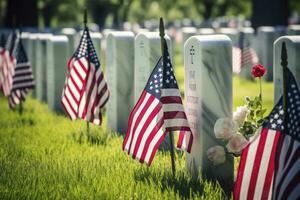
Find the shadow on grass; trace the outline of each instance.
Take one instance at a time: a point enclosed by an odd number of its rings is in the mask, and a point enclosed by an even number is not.
[[[205,196],[205,192],[204,184],[209,188],[211,192],[214,192],[214,188],[220,188],[220,186],[216,183],[205,180],[193,179],[189,177],[186,173],[181,172],[177,172],[174,179],[172,173],[168,172],[164,172],[158,173],[153,171],[149,169],[143,170],[136,170],[134,176],[136,181],[142,181],[151,184],[157,185],[163,191],[169,191],[171,187],[180,197],[182,199],[188,199],[201,196]],[[220,189],[219,189],[220,195],[223,199],[228,199],[225,193]]]

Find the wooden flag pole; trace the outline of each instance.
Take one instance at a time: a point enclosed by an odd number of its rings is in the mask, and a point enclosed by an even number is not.
[[[287,51],[285,42],[282,43],[281,56],[281,64],[283,68],[283,101],[284,119],[284,130],[286,130],[287,124],[287,118],[286,120],[287,112],[287,89],[286,91],[287,86],[287,82],[286,78],[288,62],[287,59]]]
[[[166,45],[164,37],[165,35],[163,19],[161,16],[160,21],[159,27],[161,42],[161,49],[163,61],[163,66],[166,66],[166,58],[165,45]],[[172,169],[173,176],[175,179],[175,174],[176,170],[175,165],[175,154],[174,147],[173,143],[174,143],[173,135],[172,131],[169,132],[170,144],[170,153],[171,157]]]

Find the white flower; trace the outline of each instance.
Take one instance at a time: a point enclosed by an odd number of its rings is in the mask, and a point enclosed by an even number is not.
[[[214,146],[208,149],[207,152],[207,156],[209,160],[213,162],[213,165],[218,165],[224,163],[226,160],[226,156],[225,152],[224,147],[217,145],[219,146]]]
[[[214,127],[214,131],[216,138],[221,139],[228,139],[233,136],[232,135],[236,133],[238,128],[237,124],[231,119],[229,118],[221,118],[217,120]]]
[[[248,113],[249,113],[249,109],[245,106],[241,106],[237,107],[236,113],[235,111],[233,114],[233,120],[239,125],[237,126],[242,126],[245,120]]]
[[[246,147],[249,142],[248,141],[245,137],[239,134],[236,134],[232,137],[231,137],[227,145],[226,146],[226,147],[229,153],[230,152],[235,153],[239,153],[243,150],[242,149]]]

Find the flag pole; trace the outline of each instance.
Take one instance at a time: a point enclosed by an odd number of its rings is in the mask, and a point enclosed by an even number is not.
[[[84,8],[84,16],[83,17],[84,29],[86,29],[87,25],[87,8]],[[87,120],[86,124],[87,130],[87,134],[89,134],[90,130],[89,123]],[[89,45],[87,45],[87,50],[89,55]],[[88,69],[90,69],[90,64],[88,61]]]
[[[281,65],[283,69],[283,101],[284,119],[284,130],[286,130],[287,124],[287,92],[287,78],[286,78],[288,62],[287,59],[287,51],[285,42],[282,43],[281,56]]]
[[[164,37],[165,35],[163,19],[164,18],[160,17],[159,32],[160,32],[161,44],[161,49],[163,62],[163,66],[166,66],[166,58],[165,45],[166,45]],[[176,170],[175,165],[175,159],[174,146],[173,142],[174,143],[173,135],[172,131],[169,131],[170,145],[170,152],[172,168],[173,177],[175,178],[175,174]]]
[[[22,115],[23,111],[23,102],[21,99],[19,106],[19,114]],[[19,25],[19,43],[21,39],[22,29],[21,25]]]

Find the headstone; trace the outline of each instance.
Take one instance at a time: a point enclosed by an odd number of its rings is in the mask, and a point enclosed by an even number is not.
[[[75,44],[76,36],[77,38],[77,33],[75,29],[71,28],[64,28],[61,30],[61,34],[66,35],[68,38],[69,43],[68,47],[69,45],[68,54],[68,58],[70,58],[72,56],[76,49],[75,49],[77,44]]]
[[[249,47],[253,49],[253,50],[255,49],[254,44],[254,29],[250,27],[242,27],[244,28],[240,28],[239,38],[240,37],[242,32],[243,36],[243,46],[245,47]],[[246,64],[248,65],[244,65],[241,70],[240,75],[246,79],[251,80],[254,78],[251,75],[252,64]],[[236,45],[238,44],[234,44],[232,45]],[[240,42],[239,40],[238,43]]]
[[[28,57],[29,46],[30,34],[29,32],[22,32],[21,36],[22,42],[23,45],[27,54]]]
[[[229,190],[232,186],[233,182],[233,158],[227,155],[225,163],[215,166],[207,159],[207,150],[212,147],[223,141],[217,140],[214,135],[214,125],[217,119],[232,116],[232,44],[230,38],[224,35],[204,35],[202,36],[192,36],[185,44],[184,58],[185,76],[185,107],[189,124],[194,136],[194,139],[191,153],[186,155],[187,166],[191,172],[192,175],[197,177],[200,169],[203,176],[209,179],[218,180],[222,187]]]
[[[215,33],[214,29],[210,28],[202,28],[198,29],[198,34],[201,35],[210,35]]]
[[[68,54],[68,37],[61,35],[55,35],[50,38],[47,42],[47,50],[48,54],[47,59],[47,75],[45,78],[47,82],[47,101],[48,105],[52,110],[57,111],[62,111],[61,101],[61,97],[66,77],[67,70]]]
[[[273,81],[273,44],[276,39],[285,33],[285,29],[280,28],[280,27],[277,28],[265,26],[263,27],[259,27],[257,33],[256,42],[256,46],[259,57],[260,63],[261,63],[266,67],[267,71],[266,75],[264,76],[267,81]]]
[[[292,25],[288,26],[288,35],[300,35],[300,24],[296,24],[298,25]]]
[[[276,103],[279,99],[282,94],[282,88],[283,84],[282,79],[282,72],[283,74],[281,63],[281,53],[282,43],[285,42],[287,50],[288,60],[288,67],[294,75],[296,80],[297,80],[298,86],[300,89],[300,35],[298,36],[283,36],[277,39],[274,43],[274,57],[273,55],[274,61],[274,102]]]
[[[160,37],[158,32],[147,32],[143,33],[139,33],[135,39],[134,62],[134,102],[138,102],[137,101],[141,94],[151,73],[158,61],[162,54],[161,51],[161,42]],[[169,36],[165,36],[170,54],[172,60],[172,50],[171,41]]]
[[[36,82],[37,76],[36,59],[36,51],[38,40],[38,35],[40,34],[32,33],[29,36],[28,46],[28,50],[27,52],[29,61],[30,61],[32,67],[33,75],[33,76]],[[37,87],[37,85],[34,90],[32,92],[33,97],[36,97]]]
[[[134,41],[134,34],[131,32],[127,32],[113,32],[109,33],[107,37],[106,66],[106,74],[108,85],[110,92],[110,99],[107,105],[107,124],[110,129],[116,132],[122,133],[126,134],[128,119],[131,111],[134,105]]]
[[[47,83],[46,79],[47,73],[47,59],[48,53],[46,47],[47,40],[51,39],[52,34],[38,34],[37,38],[36,49],[35,48],[36,54],[35,52],[36,58],[35,56],[36,62],[35,60],[36,74],[35,78],[36,84],[36,95],[37,99],[43,102],[47,102]]]
[[[225,34],[226,35],[232,40],[232,44],[236,44],[238,42],[239,34],[239,30],[234,28],[219,28],[217,31],[217,33],[221,34]]]
[[[182,30],[182,42],[183,46],[184,44],[188,38],[197,34],[197,29],[194,27],[183,27]]]

